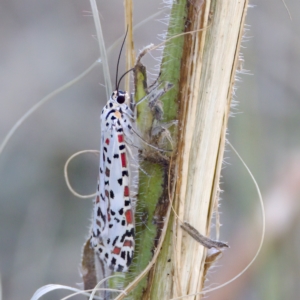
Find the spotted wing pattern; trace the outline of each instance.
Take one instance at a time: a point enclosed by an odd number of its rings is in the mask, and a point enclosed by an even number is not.
[[[111,270],[119,272],[126,272],[133,258],[134,246],[134,236],[135,232],[132,200],[130,196],[130,172],[128,164],[128,146],[125,142],[125,137],[131,134],[131,122],[132,112],[124,102],[128,96],[126,92],[115,91],[103,109],[101,115],[101,136],[99,177],[97,195],[94,204],[94,210],[92,234],[92,244],[102,260],[106,263]]]

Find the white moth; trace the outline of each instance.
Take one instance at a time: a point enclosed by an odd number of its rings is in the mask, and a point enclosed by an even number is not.
[[[92,235],[92,245],[100,256],[101,260],[105,262],[111,270],[119,272],[126,272],[132,261],[134,250],[134,237],[135,233],[134,224],[134,217],[132,200],[130,196],[130,177],[128,154],[127,149],[128,145],[125,142],[125,137],[132,134],[132,127],[131,120],[133,117],[133,113],[127,104],[129,99],[127,92],[117,91],[113,92],[110,98],[101,113],[101,139],[99,176],[97,196],[94,205],[94,211]]]
[[[99,176],[97,194],[94,204],[91,243],[100,258],[112,271],[121,272],[127,272],[133,258],[135,240],[134,213],[133,200],[131,196],[130,189],[133,182],[129,168],[129,160],[128,154],[132,152],[125,140],[126,136],[131,141],[130,137],[133,133],[132,124],[131,122],[134,118],[134,112],[128,107],[130,98],[128,93],[119,90],[119,85],[123,77],[133,69],[126,71],[118,81],[118,70],[120,58],[127,34],[126,32],[118,58],[116,74],[116,89],[111,96],[101,113],[101,135]]]

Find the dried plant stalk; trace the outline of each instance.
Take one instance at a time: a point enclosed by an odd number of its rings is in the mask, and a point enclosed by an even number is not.
[[[208,30],[195,34],[185,36],[180,74],[179,113],[179,128],[178,151],[175,175],[176,193],[174,201],[180,219],[188,222],[204,235],[209,236],[211,216],[214,208],[219,185],[219,181],[225,143],[225,135],[234,81],[247,6],[247,1],[217,1],[187,1],[186,31],[197,30],[208,26]],[[149,294],[151,299],[167,299],[201,292],[203,288],[206,250],[182,230],[179,223],[175,221],[167,234],[161,255],[158,259],[152,282],[152,290]],[[173,268],[167,267],[171,260]],[[194,299],[200,299],[202,295],[197,295]],[[146,295],[144,299],[148,299]]]

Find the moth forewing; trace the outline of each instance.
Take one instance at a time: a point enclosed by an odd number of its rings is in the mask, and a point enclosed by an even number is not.
[[[111,270],[121,272],[126,272],[132,261],[134,249],[134,205],[132,197],[131,189],[134,179],[133,179],[128,147],[131,147],[125,142],[126,136],[130,137],[132,134],[132,119],[133,113],[127,104],[129,100],[128,93],[120,91],[115,91],[103,109],[101,115],[101,136],[100,155],[99,182],[97,196],[95,200],[92,239],[92,244],[99,256]]]

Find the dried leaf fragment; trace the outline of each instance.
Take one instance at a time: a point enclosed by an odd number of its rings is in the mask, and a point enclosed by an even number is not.
[[[209,238],[204,236],[192,226],[187,222],[183,222],[185,223],[180,225],[182,229],[186,231],[188,234],[205,247],[209,249],[214,248],[218,249],[227,248],[229,247],[227,243],[222,242],[218,241],[215,241]]]

